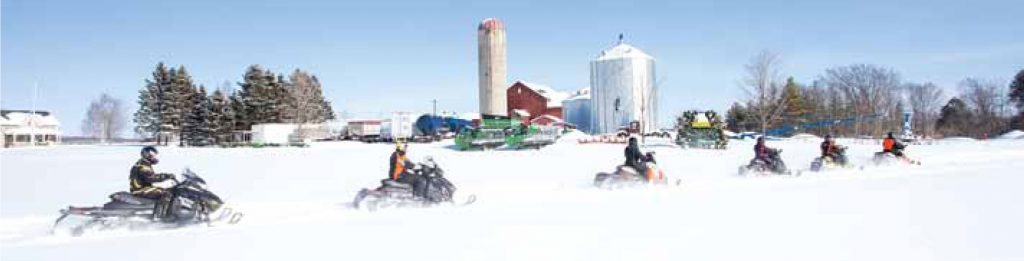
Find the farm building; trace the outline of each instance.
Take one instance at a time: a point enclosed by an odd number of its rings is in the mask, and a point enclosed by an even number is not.
[[[60,127],[60,123],[50,112],[44,111],[12,110],[0,110],[0,134],[2,134],[2,147],[7,147],[29,145],[47,145],[60,143],[62,134]]]
[[[563,118],[566,123],[570,124],[579,130],[587,133],[591,133],[592,123],[591,115],[592,111],[590,90],[589,86],[572,93],[570,97],[563,101]]]
[[[533,120],[547,116],[555,118],[560,122],[562,121],[562,101],[566,99],[569,95],[557,91],[547,86],[523,81],[517,81],[507,89],[508,104],[508,115],[513,116],[517,115],[523,118],[524,122],[533,122]]]

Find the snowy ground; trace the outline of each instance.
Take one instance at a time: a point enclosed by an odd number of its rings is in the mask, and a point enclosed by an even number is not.
[[[477,194],[478,202],[464,208],[396,209],[371,212],[350,209],[346,206],[360,188],[374,186],[385,174],[391,146],[382,144],[338,143],[315,144],[312,148],[228,149],[163,148],[158,172],[177,172],[187,166],[206,178],[214,191],[248,216],[235,226],[198,227],[169,231],[111,231],[76,237],[48,234],[59,207],[102,204],[109,193],[128,188],[127,175],[139,148],[128,146],[72,146],[12,149],[0,151],[0,260],[19,260],[369,260],[653,260],[1022,260],[1024,236],[1024,140],[994,140],[990,141],[952,141],[909,147],[909,155],[924,162],[924,166],[886,166],[821,173],[807,173],[799,177],[737,177],[737,167],[751,158],[751,142],[734,142],[728,151],[684,150],[667,146],[651,146],[669,177],[683,179],[682,186],[606,191],[589,186],[595,172],[612,170],[622,159],[622,145],[560,143],[540,150],[518,151],[457,152],[447,143],[410,145],[412,159],[433,155],[459,189],[457,197]],[[785,150],[782,156],[791,168],[806,168],[817,152],[817,140],[793,140],[770,143]],[[850,146],[851,160],[862,165],[880,145],[841,141]]]

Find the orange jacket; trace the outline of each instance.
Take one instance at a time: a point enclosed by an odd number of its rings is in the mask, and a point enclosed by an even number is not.
[[[891,152],[895,144],[895,139],[889,138],[887,138],[883,140],[883,151],[886,152]]]
[[[391,164],[390,168],[391,168],[390,178],[396,181],[400,178],[401,174],[405,172],[406,168],[405,164],[406,164],[407,159],[405,155],[400,155],[397,151],[391,155]]]

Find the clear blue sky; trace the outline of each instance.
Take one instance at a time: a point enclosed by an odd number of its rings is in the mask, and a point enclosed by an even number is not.
[[[567,91],[589,85],[588,61],[614,42],[618,33],[625,33],[627,41],[654,56],[661,85],[660,108],[664,124],[679,110],[694,108],[723,109],[744,95],[737,87],[743,75],[742,65],[759,50],[768,49],[781,54],[784,64],[783,73],[808,83],[827,68],[861,62],[894,67],[907,81],[931,81],[952,90],[960,79],[970,76],[1006,81],[1024,66],[1024,3],[1017,0],[931,1],[763,1],[587,1],[554,3],[550,1],[404,1],[210,1],[2,0],[2,13],[2,106],[6,109],[29,109],[33,83],[40,84],[37,108],[56,112],[67,134],[78,134],[87,103],[104,91],[126,101],[134,112],[137,93],[157,62],[187,66],[197,82],[210,87],[239,81],[246,66],[257,63],[280,73],[299,68],[318,74],[336,111],[347,111],[358,117],[399,110],[430,111],[430,99],[438,99],[441,110],[473,111],[477,109],[476,25],[486,17],[498,17],[507,25],[509,80],[524,79]]]

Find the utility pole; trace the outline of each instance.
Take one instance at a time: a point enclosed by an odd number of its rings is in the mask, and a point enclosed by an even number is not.
[[[431,115],[436,116],[437,116],[437,100],[435,99],[432,100],[433,108],[433,114]]]
[[[33,86],[32,107],[32,112],[28,118],[28,122],[30,130],[30,137],[29,141],[31,146],[35,146],[36,140],[35,141],[36,131],[36,125],[35,121],[36,115],[36,105],[38,90],[38,81],[36,81]]]

